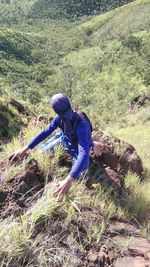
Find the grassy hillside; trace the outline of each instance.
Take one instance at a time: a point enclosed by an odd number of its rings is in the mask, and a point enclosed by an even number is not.
[[[103,14],[84,19],[73,21],[75,22],[53,20],[37,19],[33,20],[27,19],[23,16],[21,21],[10,27],[3,22],[2,26],[0,39],[1,57],[1,70],[2,74],[1,79],[1,95],[13,95],[19,99],[23,99],[39,107],[39,102],[47,103],[49,98],[54,92],[63,91],[69,95],[74,101],[78,103],[79,108],[87,110],[95,120],[95,125],[99,124],[102,128],[114,122],[125,123],[132,98],[143,93],[149,94],[149,88],[150,84],[149,75],[150,36],[149,32],[150,18],[149,20],[150,1],[137,1]],[[31,6],[28,5],[24,12],[28,12]],[[22,1],[22,6],[26,3]],[[43,112],[41,108],[39,112]]]
[[[58,147],[55,157],[50,161],[48,153],[42,153],[37,149],[33,150],[28,158],[22,160],[19,164],[9,165],[5,171],[1,169],[1,178],[10,181],[9,188],[13,182],[13,178],[17,176],[17,181],[21,172],[22,178],[29,163],[36,159],[46,179],[48,171],[52,172],[55,165],[54,182],[47,184],[47,179],[44,190],[30,196],[26,206],[22,215],[16,218],[16,215],[21,213],[13,203],[4,210],[4,217],[7,211],[13,215],[0,221],[0,249],[0,263],[2,267],[11,266],[41,266],[45,267],[54,266],[81,266],[81,262],[86,262],[90,252],[93,254],[104,245],[113,256],[110,266],[114,266],[117,257],[125,257],[135,237],[141,236],[149,238],[150,232],[149,222],[150,202],[150,195],[147,193],[150,188],[149,174],[150,170],[149,165],[150,161],[147,155],[149,144],[149,130],[150,126],[148,122],[146,125],[133,127],[129,127],[116,132],[112,129],[114,134],[129,141],[134,144],[142,158],[145,168],[146,166],[145,180],[142,182],[138,176],[130,173],[125,177],[125,187],[128,195],[118,195],[114,188],[107,188],[102,184],[95,184],[93,190],[87,190],[82,183],[75,183],[71,190],[70,194],[61,202],[52,195],[56,187],[56,181],[60,181],[67,173],[67,169],[58,165],[59,158],[62,152]],[[1,155],[1,159],[27,142],[40,128],[30,125],[24,131],[21,139],[16,138],[10,143],[4,146]],[[116,228],[111,228],[116,230],[112,231],[112,236],[108,234],[110,227],[117,227],[117,223],[121,225],[123,233]],[[139,144],[139,139],[142,140],[143,145]],[[119,243],[114,239],[118,236]],[[125,222],[127,228],[124,230]],[[106,264],[109,256],[108,252]],[[140,238],[137,242],[141,242]],[[131,227],[128,232],[128,227]]]
[[[118,1],[106,0],[102,2],[93,0],[89,1],[81,0],[83,1],[75,0],[72,1],[64,0],[59,1],[55,0],[30,0],[32,1],[25,0],[21,1],[13,0],[2,0],[0,3],[0,12],[1,16],[0,19],[0,23],[4,23],[8,25],[13,25],[19,23],[24,20],[29,19],[29,23],[31,23],[33,19],[38,18],[59,20],[57,19],[74,19],[81,16],[94,14],[98,14],[102,12],[110,10],[114,8],[131,2],[131,0],[124,0]]]
[[[91,0],[93,1],[89,1],[81,0],[83,1],[75,0],[71,1],[65,0],[58,1],[50,0],[37,0],[32,6],[30,11],[29,14],[30,17],[39,18],[59,19],[68,18],[76,18],[80,16],[86,15],[97,14],[102,12],[107,11],[116,7],[119,6],[126,4],[130,2],[130,0],[115,1],[109,0],[99,1]]]
[[[35,1],[35,0],[28,1],[26,0],[19,1],[15,0],[3,0],[1,1],[0,2],[0,23],[2,24],[13,25],[18,23],[19,21],[24,20],[24,19],[27,15],[30,9]]]
[[[150,122],[149,122],[142,124],[143,125],[137,123],[137,125],[135,126],[129,126],[125,128],[121,129],[116,129],[118,130],[112,129],[111,133],[118,136],[118,137],[123,139],[133,144],[136,148],[138,152],[141,156],[143,160],[144,166],[149,170],[150,163],[149,148],[149,138]],[[141,142],[138,141],[141,139]]]
[[[148,193],[150,189],[150,161],[149,154],[150,108],[148,100],[142,107],[131,110],[131,100],[140,94],[150,95],[150,0],[138,0],[121,7],[117,6],[131,1],[54,1],[34,0],[30,1],[4,0],[0,4],[1,13],[0,26],[0,98],[0,143],[0,217],[0,267],[58,267],[102,266],[109,266],[114,267],[118,258],[122,260],[127,256],[134,261],[133,266],[137,266],[137,258],[142,260],[146,267],[148,254],[138,250],[142,240],[141,236],[150,239],[150,197]],[[124,178],[124,187],[119,188],[117,183],[108,186],[106,181],[101,182],[101,167],[99,162],[94,165],[94,176],[99,178],[99,185],[96,180],[91,191],[85,187],[83,183],[74,183],[70,193],[60,202],[53,194],[56,189],[56,183],[63,179],[68,174],[68,167],[60,164],[62,157],[62,148],[57,147],[54,159],[47,153],[41,153],[39,148],[32,150],[29,156],[13,164],[8,163],[7,156],[26,144],[46,123],[42,123],[37,126],[37,121],[31,119],[29,126],[26,115],[19,114],[17,110],[4,104],[2,99],[6,96],[10,96],[20,101],[32,111],[29,115],[47,114],[49,119],[52,111],[49,107],[49,99],[54,93],[62,91],[69,96],[76,107],[88,112],[97,134],[104,128],[106,133],[112,134],[130,142],[136,149],[143,162],[144,170],[144,175],[140,177],[130,172]],[[133,249],[132,244],[137,237],[138,249]],[[10,138],[18,133],[21,127],[21,133],[10,142]],[[149,243],[146,239],[146,245],[141,245],[142,249],[149,248]],[[95,173],[95,166],[100,167],[100,171]],[[98,14],[106,9],[110,12]],[[51,183],[47,184],[50,179]]]
[[[149,15],[150,9],[149,0],[144,1],[142,0],[138,0],[122,7],[109,12],[102,15],[91,18],[90,20],[82,24],[80,27],[88,33],[93,34],[92,38],[94,42],[100,43],[102,39],[103,42],[118,38],[120,38],[127,35],[145,30],[145,31],[149,31],[150,22],[149,21]]]

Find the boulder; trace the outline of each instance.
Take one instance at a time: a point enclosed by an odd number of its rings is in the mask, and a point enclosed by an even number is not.
[[[113,221],[108,225],[107,232],[107,234],[111,235],[109,236],[111,237],[119,235],[125,235],[132,236],[139,235],[140,233],[140,229],[139,229],[134,225],[129,222]]]
[[[25,194],[27,195],[31,195],[34,193],[35,193],[41,189],[43,185],[44,180],[43,179],[43,175],[36,160],[31,160],[27,165],[24,172],[20,173],[15,179],[14,184],[17,181],[16,189],[14,190],[13,194],[17,199]]]
[[[26,113],[25,107],[19,102],[15,100],[12,98],[7,98],[4,100],[4,104],[8,106],[9,104],[16,108],[17,109],[19,113]]]
[[[135,238],[134,238],[132,243],[130,244],[128,249],[130,253],[130,255],[137,256],[144,256],[149,253],[150,253],[150,242],[147,240],[143,238],[139,237]]]
[[[131,171],[138,174],[138,175],[142,177],[143,175],[143,166],[141,158],[140,158],[136,152],[135,148],[133,146],[126,142],[117,138],[113,137],[104,136],[103,132],[99,135],[95,135],[93,139],[96,141],[100,143],[101,147],[100,154],[99,152],[98,158],[101,165],[105,165],[117,173],[118,173],[124,176],[125,175],[130,171]]]
[[[6,182],[5,179],[1,180],[1,184],[2,190],[0,190],[0,215],[3,219],[13,214],[16,216],[23,212],[24,209],[29,207],[29,203],[36,199],[32,197],[35,195],[38,199],[38,194],[43,193],[42,191],[44,186],[44,179],[42,171],[41,171],[37,161],[33,159],[28,162],[28,163],[25,167],[25,169],[18,174],[19,175],[12,178],[12,179]]]
[[[148,262],[147,264],[145,260],[143,257],[139,257],[139,256],[137,257],[130,257],[118,258],[115,264],[114,263],[114,267],[148,267],[150,266]]]
[[[118,225],[118,222],[116,222],[116,225],[109,228],[112,230],[117,230],[116,234],[116,236],[111,239],[113,243],[114,244],[118,246],[124,247],[124,252],[123,257],[118,257],[115,263],[114,262],[114,267],[127,267],[125,266],[132,267],[150,267],[149,254],[150,256],[150,242],[147,240],[139,236],[140,237],[133,237],[133,236],[129,239],[128,240],[125,236],[117,235],[117,234],[121,234],[121,232],[119,233],[118,228],[123,229],[123,232],[125,228],[126,229],[126,233],[124,234],[131,234],[133,231],[133,234],[136,234],[136,228],[129,224],[128,229],[127,228],[127,224],[125,225]]]
[[[144,95],[140,95],[138,96],[133,98],[131,102],[131,108],[132,110],[136,110],[138,108],[142,106],[148,101],[150,101],[150,96],[143,94]]]
[[[91,266],[90,264],[92,263],[96,264],[93,266],[96,266],[97,263],[97,266],[101,266],[102,267],[106,266],[110,266],[112,261],[111,262],[111,257],[110,259],[108,251],[104,251],[103,248],[99,248],[101,249],[97,251],[92,251],[91,249],[88,253],[87,258],[89,264],[88,266],[90,265]]]

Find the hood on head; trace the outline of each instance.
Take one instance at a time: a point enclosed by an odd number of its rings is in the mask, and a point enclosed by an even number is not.
[[[55,112],[61,117],[67,119],[72,119],[73,114],[73,110],[71,106],[70,102],[67,96],[61,93],[60,93],[53,95],[53,97],[51,99],[51,105]]]

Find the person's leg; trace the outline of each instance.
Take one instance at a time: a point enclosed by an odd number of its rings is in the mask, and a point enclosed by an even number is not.
[[[62,131],[61,131],[57,133],[53,136],[47,141],[44,143],[40,145],[40,150],[44,152],[50,150],[48,151],[54,152],[54,150],[55,146],[62,143],[63,139],[63,135]]]
[[[77,159],[78,155],[77,149],[70,148],[70,146],[65,139],[64,135],[62,131],[60,131],[50,138],[49,140],[44,143],[40,145],[40,148],[42,152],[51,151],[49,152],[54,152],[55,146],[60,145],[62,145],[63,149],[71,155],[72,159],[72,164],[74,165]],[[80,173],[80,176],[82,180],[85,180],[87,175],[88,169],[88,165],[87,168]]]

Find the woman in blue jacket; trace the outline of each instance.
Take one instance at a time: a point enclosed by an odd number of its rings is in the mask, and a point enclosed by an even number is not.
[[[69,173],[65,179],[59,183],[58,189],[56,194],[60,196],[68,193],[73,181],[79,178],[80,174],[88,168],[90,148],[93,146],[93,141],[91,135],[91,124],[88,118],[80,113],[74,111],[67,96],[61,93],[58,93],[53,96],[51,100],[51,105],[56,113],[56,115],[50,123],[39,133],[24,147],[20,150],[12,154],[9,158],[12,161],[21,156],[24,156],[26,152],[33,148],[50,135],[58,128],[62,130],[46,142],[46,144],[41,146],[42,150],[47,150],[47,148],[52,149],[59,143],[63,144],[64,149],[68,151],[71,155],[73,159],[73,164],[71,169]]]

